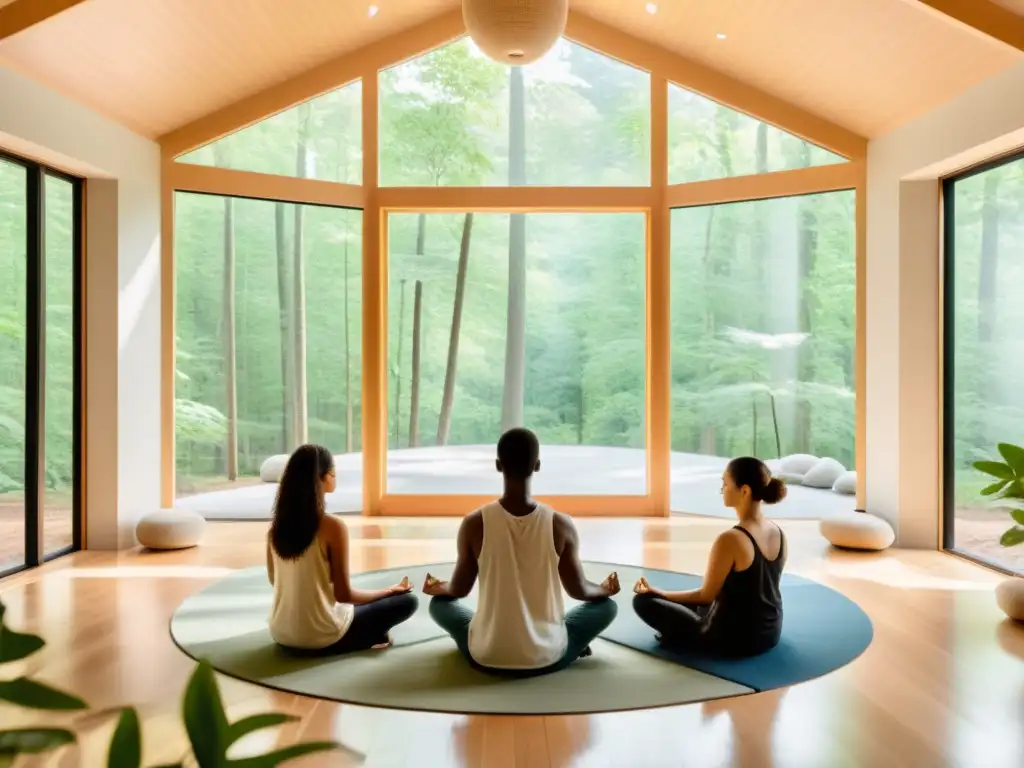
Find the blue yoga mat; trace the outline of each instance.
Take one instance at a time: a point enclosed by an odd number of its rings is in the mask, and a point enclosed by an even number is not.
[[[797,684],[821,676],[853,661],[867,648],[874,635],[870,619],[854,602],[835,590],[812,581],[788,574],[784,575],[782,584],[784,617],[781,641],[774,649],[759,656],[743,659],[720,659],[698,653],[669,651],[655,640],[654,631],[637,617],[631,606],[634,569],[619,568],[620,580],[626,570],[631,581],[622,580],[623,591],[617,618],[600,636],[604,639],[761,691]],[[654,587],[674,591],[699,588],[701,576],[649,569],[642,570]]]

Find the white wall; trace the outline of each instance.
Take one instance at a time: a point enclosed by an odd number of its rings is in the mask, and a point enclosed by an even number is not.
[[[899,545],[934,549],[939,543],[939,464],[941,453],[940,347],[941,343],[938,292],[940,284],[939,178],[1024,144],[1024,62],[968,90],[955,99],[869,144],[867,220],[867,435],[867,509],[883,516],[896,526]]]
[[[86,349],[87,428],[86,467],[87,542],[90,549],[123,548],[134,544],[134,524],[142,513],[158,508],[160,483],[160,293],[159,265],[160,207],[160,159],[158,145],[7,68],[0,66],[0,147],[48,163],[87,178]]]

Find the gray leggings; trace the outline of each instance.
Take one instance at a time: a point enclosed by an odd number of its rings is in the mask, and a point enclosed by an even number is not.
[[[488,668],[476,662],[469,653],[468,642],[469,625],[474,615],[473,611],[455,599],[442,597],[433,597],[428,610],[435,622],[451,636],[459,649],[473,667],[481,671],[511,677],[531,677],[550,673],[566,668],[581,655],[598,635],[611,624],[617,613],[617,605],[613,600],[606,598],[592,602],[583,603],[566,612],[565,621],[568,638],[566,650],[561,659],[546,667],[526,670],[509,670]]]

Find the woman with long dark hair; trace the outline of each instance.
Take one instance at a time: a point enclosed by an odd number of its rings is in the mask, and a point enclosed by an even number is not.
[[[419,601],[406,577],[400,584],[384,590],[360,590],[352,587],[349,577],[349,554],[347,529],[343,521],[325,512],[325,494],[334,491],[336,484],[334,461],[330,452],[320,445],[302,445],[291,455],[280,481],[267,542],[267,570],[274,592],[269,624],[271,636],[280,645],[297,650],[336,653],[387,647],[391,643],[389,630],[414,615]]]
[[[661,591],[642,577],[635,585],[634,609],[640,618],[655,630],[662,645],[730,657],[753,656],[769,650],[779,642],[783,618],[780,582],[786,559],[785,538],[780,527],[763,516],[762,505],[780,502],[786,495],[786,486],[757,458],[743,457],[731,460],[723,474],[722,492],[724,505],[735,509],[739,524],[719,535],[712,546],[703,583],[697,589],[685,591]]]

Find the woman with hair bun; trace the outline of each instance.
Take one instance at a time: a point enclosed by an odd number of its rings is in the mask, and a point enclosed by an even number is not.
[[[743,457],[731,460],[723,474],[722,492],[724,504],[736,511],[740,523],[718,536],[712,546],[703,582],[698,589],[675,592],[658,590],[643,577],[635,584],[633,606],[638,616],[656,631],[658,639],[665,647],[699,651],[717,656],[738,657],[757,655],[774,647],[780,639],[783,615],[780,582],[786,559],[785,538],[780,528],[764,516],[761,505],[780,502],[786,495],[786,486],[757,458]]]

